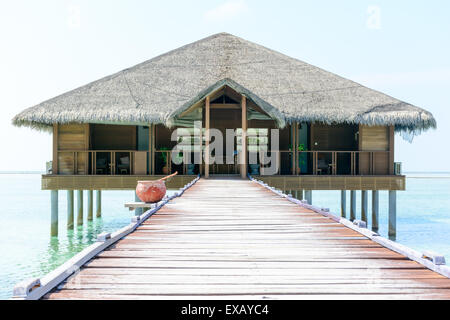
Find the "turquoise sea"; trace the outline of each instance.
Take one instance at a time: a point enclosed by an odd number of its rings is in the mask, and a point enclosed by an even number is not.
[[[124,208],[124,202],[134,201],[134,193],[130,191],[108,191],[102,193],[102,206],[103,216],[89,223],[85,218],[84,224],[73,231],[66,231],[66,195],[65,191],[59,193],[59,237],[50,238],[50,191],[40,191],[40,174],[0,174],[0,202],[2,206],[0,213],[0,299],[6,299],[11,296],[13,286],[18,282],[28,278],[42,276],[58,266],[93,242],[98,234],[104,231],[113,231],[128,224],[133,213]],[[397,203],[397,241],[418,250],[431,250],[444,254],[450,263],[450,174],[411,174],[407,180],[407,191],[398,192]],[[333,212],[339,213],[340,191],[314,191],[313,196],[313,204],[323,207],[328,207]],[[387,192],[380,192],[380,233],[387,237]],[[361,199],[358,192],[358,213]]]

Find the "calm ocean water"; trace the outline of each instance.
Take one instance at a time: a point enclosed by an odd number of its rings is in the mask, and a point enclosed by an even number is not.
[[[0,214],[0,299],[8,299],[11,295],[13,286],[21,280],[44,275],[58,266],[93,242],[98,234],[104,231],[114,231],[128,224],[133,213],[122,207],[126,201],[134,201],[134,193],[130,191],[109,191],[102,194],[103,217],[90,222],[85,219],[84,225],[70,232],[66,231],[66,195],[64,191],[59,193],[59,238],[50,238],[50,191],[40,191],[40,174],[0,174],[0,202],[2,206]],[[398,207],[397,212],[397,241],[418,250],[432,250],[446,255],[447,261],[450,261],[450,175],[414,174],[412,178],[407,178],[407,192],[398,192],[397,203]],[[312,203],[322,207],[329,207],[332,212],[339,212],[340,191],[314,191]],[[387,237],[387,192],[380,192],[380,233]],[[359,213],[360,201],[358,192],[357,204]],[[369,210],[369,227],[370,225],[370,208]]]

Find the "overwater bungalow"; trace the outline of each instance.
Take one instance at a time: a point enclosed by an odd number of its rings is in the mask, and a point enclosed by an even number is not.
[[[217,175],[246,177],[250,174],[278,188],[291,191],[299,198],[305,198],[311,203],[311,190],[342,190],[344,211],[346,190],[351,190],[351,215],[355,209],[355,190],[362,190],[363,211],[367,205],[367,191],[372,190],[377,202],[379,190],[390,190],[391,212],[395,213],[395,191],[405,189],[405,177],[401,174],[400,165],[394,162],[394,134],[399,133],[408,138],[437,125],[430,112],[311,65],[227,33],[220,33],[184,46],[66,93],[23,111],[13,119],[13,124],[53,132],[53,157],[47,173],[42,176],[42,190],[89,190],[88,197],[92,200],[92,190],[101,190],[134,189],[138,180],[151,179],[177,171],[181,173],[169,182],[169,188],[182,186],[199,174],[206,178]],[[231,145],[231,153],[224,150],[226,161],[213,161],[207,156],[200,157],[200,151],[209,154],[210,128],[214,128],[223,133],[226,145]],[[179,153],[180,161],[173,161],[178,154],[171,151],[184,137],[173,139],[172,132],[182,127],[192,144]],[[255,158],[251,155],[261,151],[270,156],[277,169],[269,174],[268,165],[261,156]],[[271,129],[279,129],[278,147],[274,149]],[[194,159],[196,155],[200,161],[188,163],[187,158]],[[232,129],[235,135],[226,135],[226,129]]]

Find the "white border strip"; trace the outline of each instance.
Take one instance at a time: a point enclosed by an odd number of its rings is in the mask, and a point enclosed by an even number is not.
[[[330,214],[329,209],[315,207],[307,203],[305,200],[301,201],[289,195],[284,194],[281,190],[276,189],[261,181],[249,176],[250,180],[268,189],[278,195],[287,199],[287,200],[320,214],[342,224],[347,227],[359,233],[373,241],[389,249],[407,257],[408,258],[421,264],[427,268],[444,276],[450,279],[450,267],[446,265],[442,256],[433,253],[425,252],[422,253],[399,243],[390,240],[381,236],[377,233],[365,228],[359,227],[360,223],[356,220],[353,222],[347,219],[331,213]],[[438,262],[439,264],[433,263]]]
[[[70,276],[79,272],[80,268],[86,263],[107,248],[124,237],[132,232],[161,208],[172,199],[180,196],[200,179],[199,176],[186,185],[170,197],[166,197],[140,216],[133,217],[131,223],[127,226],[120,229],[111,234],[107,233],[103,233],[98,236],[97,242],[84,249],[60,266],[40,279],[36,278],[26,280],[19,283],[13,288],[13,300],[38,300]]]

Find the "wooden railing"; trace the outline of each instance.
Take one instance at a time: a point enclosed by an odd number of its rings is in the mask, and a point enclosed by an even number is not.
[[[387,175],[392,174],[389,160],[389,151],[297,151],[294,159],[294,151],[287,150],[271,151],[268,156],[275,160],[278,164],[278,170],[275,174],[282,175]],[[154,155],[154,162],[149,161],[151,154],[147,151],[125,150],[59,150],[58,155],[57,174],[103,175],[145,175],[151,172],[155,174],[169,174],[173,171],[172,156],[172,150],[155,150]],[[239,162],[229,166],[229,174],[239,172]],[[188,165],[184,162],[182,172],[186,174]],[[213,164],[210,168],[212,173],[219,170]],[[258,155],[259,163],[266,161]],[[260,165],[260,171],[264,172],[264,165]],[[198,153],[192,151],[192,155]],[[150,162],[151,166],[147,167]]]
[[[327,174],[328,175],[374,175],[389,174],[390,169],[389,160],[389,151],[299,151],[297,154],[297,174],[302,174],[301,169],[301,161],[305,161],[306,158],[308,168],[311,168],[313,175]]]
[[[114,175],[118,174],[125,175],[123,174],[130,175],[135,174],[136,170],[140,171],[139,174],[147,174],[148,151],[124,150],[60,150],[58,153],[58,157],[57,170],[58,174],[89,174],[94,175],[101,174]]]
[[[389,175],[391,170],[389,159],[389,151],[298,151],[294,160],[294,151],[284,150],[269,152],[269,156],[273,158],[272,154],[275,153],[279,169],[277,174],[288,175]]]

